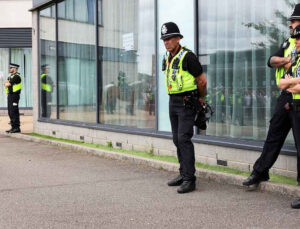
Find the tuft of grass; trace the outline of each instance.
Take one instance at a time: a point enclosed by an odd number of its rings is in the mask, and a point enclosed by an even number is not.
[[[112,148],[113,148],[113,145],[111,141],[108,141],[107,143],[107,147]]]
[[[117,149],[112,147],[112,142],[107,142],[107,146],[96,144],[90,143],[86,143],[83,141],[71,140],[53,137],[34,133],[30,133],[29,135],[35,137],[52,140],[64,142],[74,144],[86,146],[93,148],[103,149],[109,151],[122,153],[130,155],[141,156],[139,157],[149,158],[161,161],[174,163],[178,163],[177,157],[170,156],[154,155],[154,150],[150,150],[150,152],[137,151],[131,150]],[[213,171],[220,172],[248,177],[251,173],[237,170],[222,166],[215,166],[197,162],[195,164],[196,168],[200,168]],[[297,185],[296,179],[289,177],[274,174],[270,174],[270,181],[278,183],[293,185]]]

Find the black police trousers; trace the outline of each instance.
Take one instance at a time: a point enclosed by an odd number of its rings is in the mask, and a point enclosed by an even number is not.
[[[191,139],[193,135],[193,131],[194,121],[196,113],[193,109],[184,106],[183,96],[170,95],[169,106],[169,113],[174,143],[177,148],[177,154],[178,160],[180,164],[180,168],[179,171],[185,181],[195,181],[195,158],[194,147]]]
[[[51,102],[51,93],[46,92],[42,91],[41,96],[41,103],[42,113],[42,117],[50,118],[51,114],[51,105],[49,105],[49,102]]]
[[[18,128],[20,127],[19,108],[19,104],[20,94],[19,94],[13,93],[15,94],[8,94],[7,98],[8,100],[8,113],[10,120],[10,121],[12,128]]]
[[[271,119],[267,136],[263,149],[261,156],[258,158],[253,167],[253,173],[259,176],[268,177],[269,179],[269,170],[273,165],[277,159],[281,149],[288,134],[292,126],[291,118],[290,114],[291,112],[285,108],[285,105],[292,102],[292,94],[283,91],[279,97],[278,96],[277,102],[274,113]]]
[[[294,106],[290,112],[291,123],[292,127],[293,135],[297,152],[297,177],[298,185],[300,182],[300,144],[300,100],[298,100],[298,102],[297,109],[294,109]]]

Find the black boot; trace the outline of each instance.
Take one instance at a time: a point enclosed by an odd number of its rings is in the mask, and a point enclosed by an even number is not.
[[[254,173],[252,173],[243,183],[244,186],[250,186],[255,184],[259,184],[260,182],[269,180],[269,176],[267,175],[261,176],[263,175],[258,175]]]
[[[15,128],[12,128],[9,133],[20,133],[21,131],[19,127]]]
[[[10,133],[10,132],[13,128],[10,129],[5,131],[6,133]]]
[[[183,182],[179,188],[178,187],[177,192],[182,194],[185,193],[191,192],[194,191],[196,186],[195,181],[183,181]]]
[[[300,199],[296,199],[298,200],[293,201],[291,205],[292,208],[296,209],[300,209]]]
[[[169,187],[170,186],[177,186],[181,185],[183,181],[183,177],[180,175],[177,176],[177,177],[167,183]]]

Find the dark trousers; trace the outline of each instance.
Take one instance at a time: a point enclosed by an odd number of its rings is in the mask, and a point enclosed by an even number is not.
[[[8,113],[10,120],[10,121],[12,128],[18,128],[20,127],[19,108],[19,104],[20,94],[8,94]]]
[[[298,101],[298,105],[296,112],[293,108],[292,111],[290,113],[291,122],[293,134],[294,139],[297,152],[297,180],[299,184],[300,182],[300,145],[300,101]]]
[[[191,140],[193,133],[194,119],[196,114],[194,110],[185,107],[183,101],[183,97],[174,97],[170,96],[169,107],[169,113],[172,130],[173,138],[174,143],[177,148],[177,152],[178,160],[180,164],[180,170],[179,168],[180,173],[183,177],[183,180],[190,181],[194,181],[195,179],[194,172],[195,174],[195,157],[194,148],[193,144]]]
[[[51,94],[46,92],[42,91],[41,96],[41,103],[42,113],[42,117],[50,118],[51,114],[51,105],[47,104],[51,101]]]
[[[257,160],[254,165],[253,169],[253,173],[257,175],[268,177],[269,170],[273,165],[277,159],[281,149],[288,134],[292,126],[291,118],[289,110],[285,109],[285,105],[292,102],[292,95],[284,92],[278,97],[274,113],[272,118],[271,118],[268,132],[261,156]]]

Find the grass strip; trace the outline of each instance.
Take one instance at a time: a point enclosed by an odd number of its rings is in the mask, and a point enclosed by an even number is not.
[[[107,142],[108,146],[90,143],[86,143],[83,141],[71,140],[42,135],[34,133],[27,134],[28,135],[45,139],[52,140],[69,143],[79,145],[95,148],[102,149],[114,152],[124,153],[125,154],[138,156],[146,158],[149,158],[161,161],[176,163],[178,163],[177,157],[169,156],[154,155],[153,152],[148,152],[129,150],[125,150],[121,149],[113,148],[111,142]],[[198,162],[195,163],[197,168],[207,169],[208,170],[243,176],[248,177],[250,174],[250,172],[245,172],[234,169],[229,168],[222,166],[214,166]],[[278,183],[294,185],[298,185],[296,179],[289,177],[274,174],[270,174],[270,181]]]

